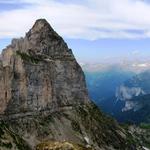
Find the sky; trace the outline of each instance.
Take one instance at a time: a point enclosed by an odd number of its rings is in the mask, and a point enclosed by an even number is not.
[[[36,19],[43,18],[47,19],[51,25],[65,40],[73,51],[78,61],[83,62],[93,62],[91,63],[100,62],[106,60],[115,61],[118,59],[124,59],[128,58],[133,59],[139,58],[150,57],[150,0],[81,0],[14,0],[0,0],[0,51],[4,48],[10,43],[12,38],[16,38],[23,37],[27,31],[31,28],[34,23]]]

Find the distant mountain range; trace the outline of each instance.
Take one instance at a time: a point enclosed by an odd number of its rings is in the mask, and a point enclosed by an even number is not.
[[[116,103],[119,101],[123,102],[124,105],[123,106],[120,113],[114,113],[113,115],[120,121],[125,121],[137,123],[144,122],[150,122],[150,71],[146,71],[144,72],[134,76],[129,80],[126,81],[117,89],[116,94],[117,101]],[[118,105],[114,106],[116,107]]]
[[[128,66],[124,67],[120,65],[116,66],[111,66],[104,70],[100,69],[99,71],[93,71],[89,70],[89,71],[85,70],[86,78],[89,91],[91,97],[98,106],[105,112],[115,117],[118,121],[123,122],[141,123],[142,122],[150,123],[150,71],[142,68],[142,69],[138,68],[134,69],[131,72],[131,65],[127,67]]]
[[[121,84],[126,80],[130,79],[134,74],[133,72],[123,70],[119,68],[114,67],[110,67],[109,69],[101,71],[91,72],[85,71],[86,78],[87,82],[87,84],[91,98],[97,103],[99,103],[99,102],[107,99],[113,96],[116,91],[117,87]]]

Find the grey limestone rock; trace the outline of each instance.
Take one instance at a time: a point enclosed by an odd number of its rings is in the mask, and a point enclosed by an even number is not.
[[[0,65],[1,69],[0,70],[0,104],[0,114],[9,113],[14,113],[54,109],[65,106],[80,103],[84,103],[88,101],[87,88],[86,90],[84,75],[81,68],[76,61],[72,52],[62,38],[56,33],[45,19],[38,19],[30,31],[29,31],[24,38],[17,39],[13,39],[11,44],[7,48],[3,50],[1,58],[2,62]]]

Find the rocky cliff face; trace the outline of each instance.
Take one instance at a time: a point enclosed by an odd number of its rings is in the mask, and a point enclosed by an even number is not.
[[[25,38],[18,39],[14,39],[11,44],[7,48],[3,50],[1,58],[1,63],[0,82],[1,86],[0,103],[1,101],[0,110],[0,114],[7,113],[16,113],[34,111],[44,110],[49,109],[56,109],[60,107],[71,105],[79,103],[84,103],[88,101],[87,91],[86,89],[83,72],[73,56],[72,51],[68,48],[66,43],[63,40],[51,27],[46,20],[42,19],[43,20],[37,20],[32,29],[26,34]]]
[[[71,51],[67,46],[63,39],[53,30],[46,20],[41,19],[36,21],[32,29],[26,34],[25,38],[17,39],[12,40],[11,45],[4,49],[1,55],[0,68],[0,109],[1,119],[7,127],[4,131],[9,129],[29,145],[31,149],[35,149],[36,145],[44,141],[70,141],[71,143],[75,143],[98,150],[102,149],[107,150],[112,150],[116,149],[121,150],[135,150],[135,145],[128,140],[128,135],[115,121],[101,113],[97,107],[89,100],[85,82],[84,75],[81,68],[76,61]],[[4,139],[9,141],[9,138],[3,133],[0,138],[0,149],[15,149],[14,146],[8,148],[6,144],[2,144]],[[19,146],[18,150],[25,150],[24,146]]]

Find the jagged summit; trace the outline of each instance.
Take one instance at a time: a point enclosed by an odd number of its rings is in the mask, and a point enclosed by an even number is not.
[[[17,39],[13,39],[11,44],[5,49],[2,51],[2,55],[1,58],[3,62],[3,66],[7,66],[10,65],[10,61],[9,60],[11,59],[12,55],[18,51],[20,53],[25,53],[34,57],[42,58],[46,60],[52,61],[54,59],[70,59],[75,60],[72,51],[70,50],[65,42],[62,37],[57,34],[50,25],[45,19],[38,19],[30,30],[27,32],[25,37],[23,38]]]
[[[54,30],[53,29],[47,21],[46,19],[39,19],[37,20],[36,21],[34,25],[33,24],[32,30],[38,31],[38,32],[43,28],[47,28],[52,31],[54,32]]]
[[[29,48],[32,52],[36,53],[40,53],[51,56],[58,55],[63,55],[61,56],[68,54],[66,53],[71,53],[67,46],[67,45],[64,41],[54,30],[50,25],[45,19],[38,19],[33,26],[26,35],[25,39],[24,37],[24,43],[30,43],[25,45],[29,45],[29,46],[28,50]],[[57,48],[58,44],[60,48]]]
[[[31,36],[33,37],[34,35],[36,39],[37,36],[39,38],[40,37],[42,38],[43,36],[47,36],[47,39],[48,37],[51,41],[52,39],[55,40],[59,40],[57,39],[61,40],[59,39],[63,40],[54,30],[51,26],[47,21],[46,19],[38,19],[30,30],[27,34],[27,36],[29,39],[29,41]]]

